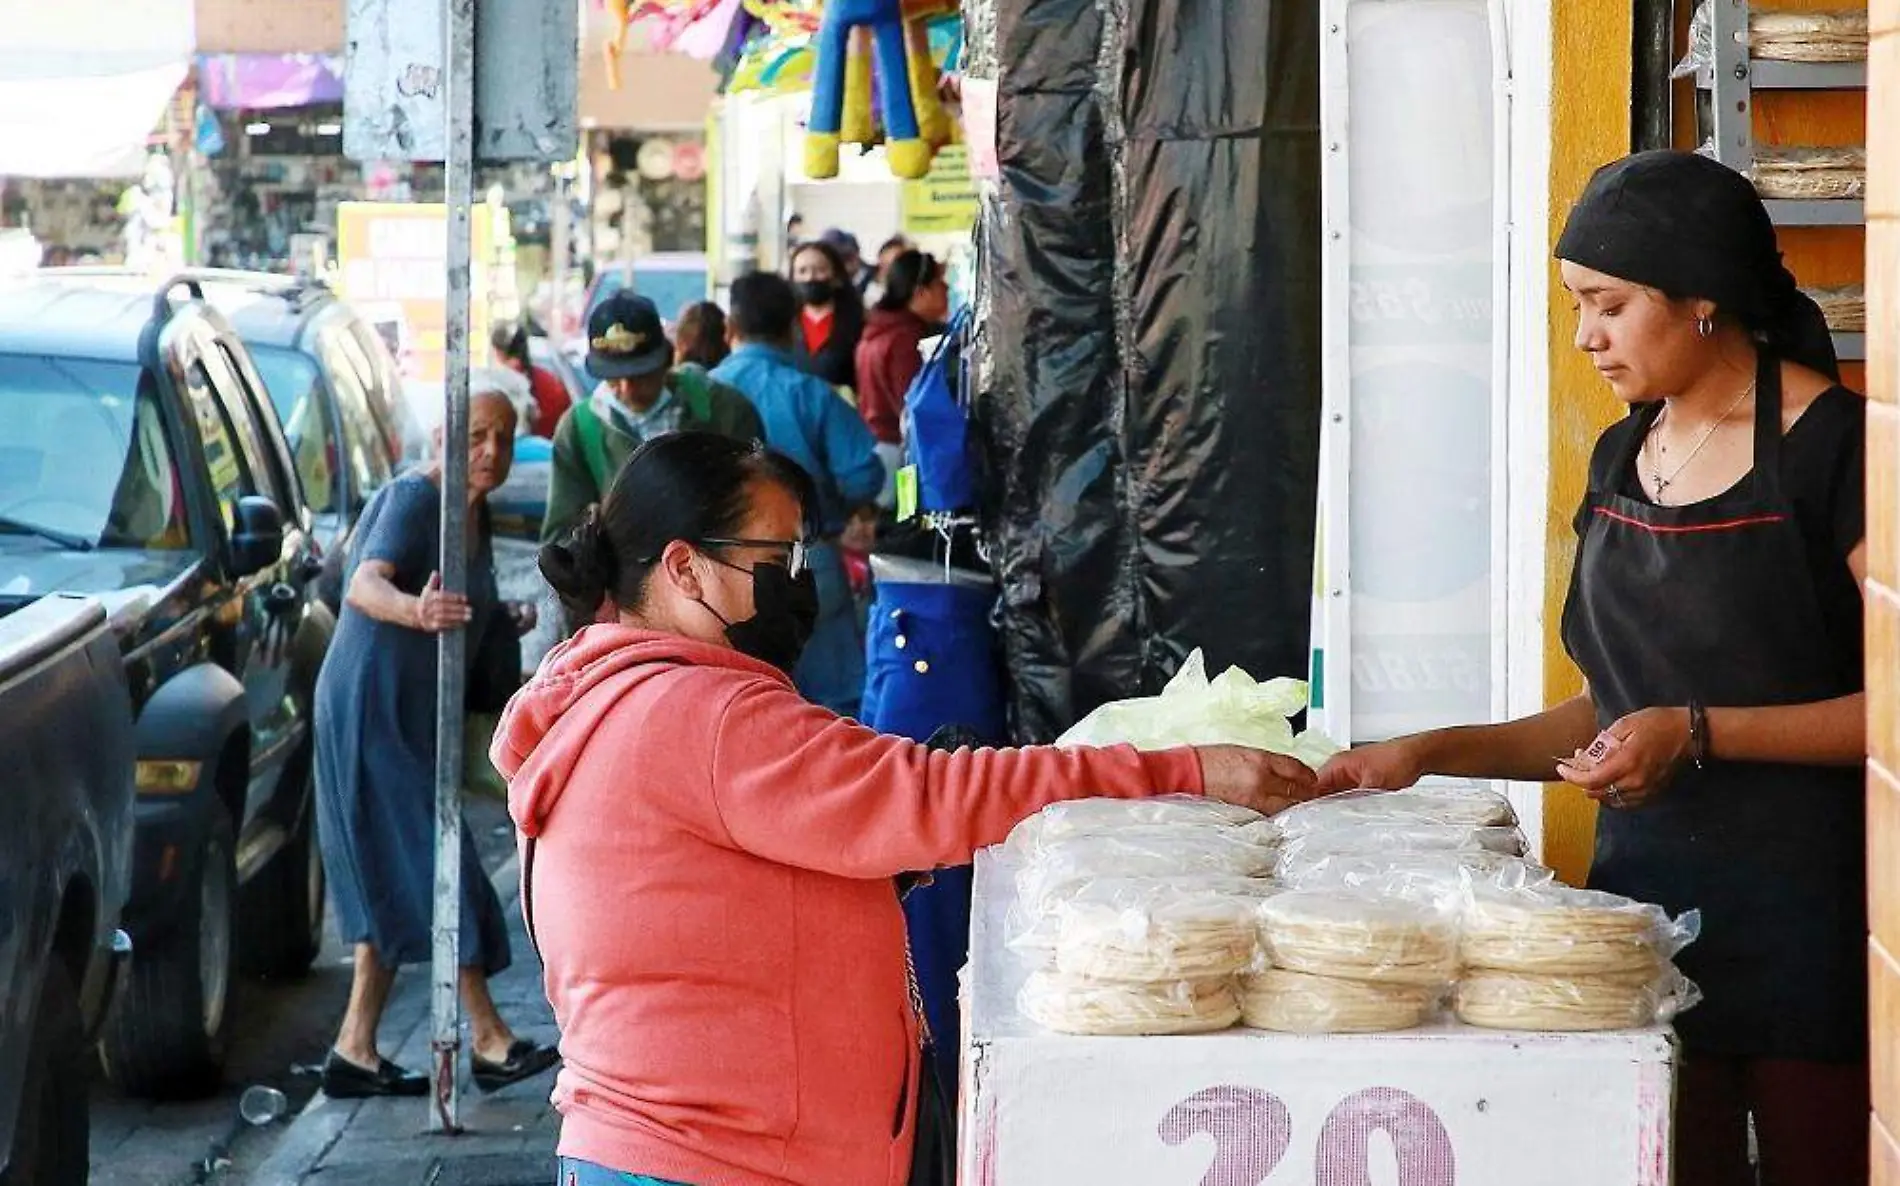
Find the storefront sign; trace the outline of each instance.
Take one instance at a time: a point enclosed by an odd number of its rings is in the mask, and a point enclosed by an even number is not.
[[[970,161],[965,145],[951,145],[939,152],[929,174],[924,179],[904,183],[902,187],[902,230],[912,236],[967,233],[975,226],[979,199],[970,171]]]
[[[372,325],[395,325],[405,377],[439,382],[444,377],[445,303],[447,294],[445,208],[439,203],[412,204],[352,203],[339,204],[337,246],[341,293]],[[494,222],[479,209],[474,220],[471,340],[478,356],[489,335],[489,302],[495,287],[493,261],[497,245]]]

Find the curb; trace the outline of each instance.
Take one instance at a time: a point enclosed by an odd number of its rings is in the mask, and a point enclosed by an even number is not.
[[[334,1101],[319,1090],[286,1129],[271,1153],[247,1179],[254,1186],[301,1186],[346,1132],[366,1101]],[[519,898],[518,857],[511,855],[488,876],[496,886],[504,913],[517,909]],[[427,1030],[432,1020],[425,1009],[422,1020],[388,1048],[398,1050],[412,1039],[417,1029]]]

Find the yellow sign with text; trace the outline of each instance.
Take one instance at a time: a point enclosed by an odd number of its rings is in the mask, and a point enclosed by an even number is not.
[[[340,292],[365,318],[399,343],[393,346],[406,377],[439,381],[444,377],[447,282],[446,208],[437,202],[413,204],[346,202],[338,205],[338,257]],[[512,279],[502,273],[513,265],[505,221],[489,215],[487,206],[477,206],[472,221],[471,268],[471,360],[476,366],[486,362],[491,306],[500,292],[512,289]]]
[[[975,225],[978,209],[978,192],[970,172],[966,145],[956,144],[940,150],[928,175],[923,179],[904,183],[902,189],[902,220],[904,233],[913,236],[968,233]]]

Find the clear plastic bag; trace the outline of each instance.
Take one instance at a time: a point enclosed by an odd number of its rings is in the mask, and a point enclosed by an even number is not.
[[[1294,756],[1316,769],[1340,749],[1322,733],[1312,731],[1296,736],[1289,719],[1307,708],[1307,686],[1303,681],[1281,678],[1261,683],[1234,667],[1211,680],[1207,677],[1202,652],[1197,648],[1159,696],[1112,702],[1095,710],[1057,739],[1058,746],[1104,746],[1128,743],[1146,751],[1192,745],[1234,744]]]
[[[1458,950],[1456,914],[1426,905],[1382,898],[1370,894],[1327,891],[1294,891],[1270,897],[1259,909],[1263,955],[1272,967],[1324,977],[1428,987],[1448,985],[1456,975]]]
[[[1049,972],[1038,972],[1029,977],[1018,997],[1018,1009],[1033,1022],[1056,1032],[1087,1035],[1165,1035],[1213,1032],[1231,1027],[1241,1018],[1233,978],[1142,984],[1101,982]]]
[[[1525,851],[1523,836],[1516,827],[1473,827],[1423,823],[1347,826],[1314,831],[1284,841],[1275,875],[1288,883],[1300,881],[1312,868],[1329,858],[1344,855],[1373,855],[1425,852],[1462,853],[1487,853],[1500,858],[1521,858]],[[1472,860],[1481,867],[1490,863],[1482,856]]]
[[[1325,977],[1279,969],[1270,969],[1242,978],[1239,988],[1242,1023],[1250,1028],[1296,1033],[1371,1033],[1404,1030],[1422,1026],[1436,1014],[1443,995],[1440,989],[1429,986],[1398,985]]]
[[[1289,889],[1316,890],[1346,890],[1432,906],[1441,910],[1461,911],[1475,883],[1494,886],[1538,884],[1555,880],[1554,872],[1525,858],[1512,857],[1482,849],[1455,851],[1442,851],[1323,854],[1294,868],[1292,878],[1281,882]]]
[[[1111,878],[1071,882],[1054,888],[1044,896],[1041,909],[1034,909],[1021,900],[1013,904],[1005,923],[1006,946],[1034,967],[1053,967],[1064,914],[1072,907],[1100,910],[1147,909],[1149,904],[1161,898],[1185,899],[1208,898],[1245,903],[1252,929],[1252,913],[1259,903],[1279,890],[1271,880],[1220,874],[1190,874],[1159,878]]]
[[[1270,842],[1277,836],[1271,827],[1253,828],[1266,822],[1266,817],[1249,808],[1197,796],[1171,795],[1148,799],[1132,800],[1101,798],[1078,799],[1054,804],[1020,822],[1005,841],[1009,851],[1022,859],[1034,859],[1048,845],[1083,836],[1110,835],[1136,830],[1192,827],[1215,828],[1247,828],[1249,837]]]
[[[1197,980],[1237,975],[1255,961],[1259,939],[1256,915],[1259,899],[1179,889],[1167,881],[1141,885],[1127,885],[1082,894],[1057,909],[1056,968],[1064,974],[1092,980],[1139,982]]]
[[[1582,1032],[1640,1028],[1668,1022],[1701,999],[1700,991],[1671,964],[1666,963],[1649,975],[1625,976],[1539,976],[1490,971],[1471,972],[1459,983],[1455,995],[1455,1013],[1465,1023],[1486,1028],[1562,1032]]]
[[[1044,845],[1035,859],[1024,864],[1017,873],[1017,886],[1022,908],[1033,913],[1046,913],[1066,896],[1072,897],[1078,884],[1104,879],[1159,878],[1199,875],[1265,877],[1272,873],[1276,849],[1238,834],[1239,829],[1193,828],[1146,828],[1106,835],[1080,836]]]
[[[1553,882],[1511,885],[1494,882],[1474,884],[1462,917],[1459,954],[1465,968],[1533,976],[1646,978],[1660,974],[1669,960],[1698,935],[1700,914],[1692,910],[1673,920],[1663,908],[1598,891],[1579,889]]]
[[[1749,36],[1751,56],[1758,59],[1804,62],[1842,62],[1865,61],[1868,55],[1869,31],[1868,12],[1863,9],[1826,12],[1792,12],[1754,11],[1750,13]],[[1714,63],[1714,36],[1709,6],[1706,0],[1696,10],[1690,23],[1688,51],[1671,73],[1675,79],[1687,78]]]
[[[1477,787],[1431,787],[1392,791],[1350,791],[1309,801],[1290,808],[1274,817],[1274,824],[1283,836],[1290,838],[1351,827],[1515,827],[1519,822],[1508,800],[1497,792]]]

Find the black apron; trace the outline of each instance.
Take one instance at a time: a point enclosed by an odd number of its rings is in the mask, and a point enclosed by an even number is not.
[[[1600,809],[1590,885],[1680,911],[1696,907],[1702,914],[1702,936],[1679,956],[1680,967],[1703,989],[1705,1000],[1676,1021],[1686,1050],[1713,1055],[1861,1061],[1867,1045],[1864,787],[1860,770],[1711,761],[1703,771],[1686,766],[1663,793],[1641,809]],[[1589,682],[1601,726],[1652,706],[1773,706],[1831,699],[1863,690],[1862,673],[1829,634],[1860,625],[1827,621],[1799,521],[1781,490],[1782,403],[1779,362],[1764,356],[1758,378],[1753,471],[1730,491],[1692,506],[1664,507],[1622,493],[1660,404],[1633,413],[1624,447],[1600,450],[1593,468],[1580,549],[1563,618],[1563,640]]]

